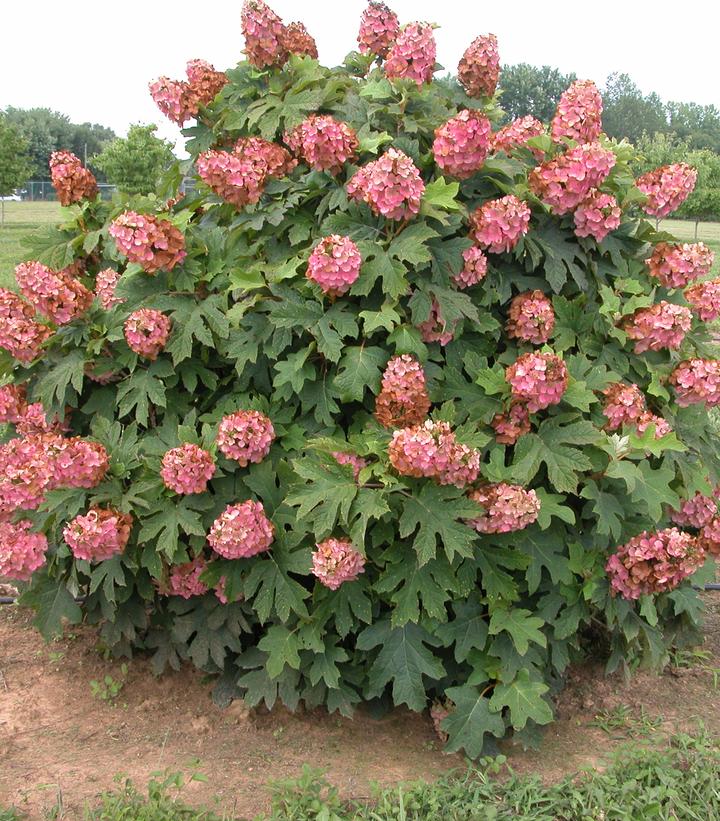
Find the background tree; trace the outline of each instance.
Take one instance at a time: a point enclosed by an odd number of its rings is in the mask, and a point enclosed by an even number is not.
[[[498,86],[502,92],[501,104],[506,113],[506,122],[527,115],[531,115],[546,122],[551,119],[562,92],[577,78],[575,74],[562,74],[558,69],[547,66],[538,67],[523,63],[502,67]]]
[[[620,139],[625,138],[635,144],[645,135],[668,131],[668,125],[664,105],[660,97],[653,92],[645,97],[629,75],[614,73],[608,76],[603,94],[603,127],[608,136]]]
[[[131,125],[126,138],[118,138],[105,145],[101,153],[93,160],[92,165],[102,171],[109,182],[115,185],[122,191],[129,194],[145,194],[154,191],[161,175],[175,159],[170,142],[155,137],[156,125]]]
[[[668,121],[668,129],[687,141],[692,149],[706,148],[716,152],[720,152],[720,111],[713,105],[701,105],[690,102],[686,103],[670,102],[666,106]]]
[[[19,131],[12,123],[8,122],[6,117],[0,114],[0,211],[0,224],[4,225],[5,204],[2,198],[9,195],[27,180],[31,167],[28,154],[28,144]]]

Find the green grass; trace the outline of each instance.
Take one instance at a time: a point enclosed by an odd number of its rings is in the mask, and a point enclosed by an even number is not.
[[[703,242],[715,252],[715,261],[712,271],[713,276],[720,276],[720,222],[700,222],[698,226],[697,240]],[[691,221],[670,219],[660,221],[660,229],[673,234],[682,242],[695,242],[695,223]]]
[[[679,734],[653,749],[634,744],[618,749],[604,771],[586,770],[547,787],[538,776],[518,776],[506,767],[504,757],[483,760],[463,777],[451,776],[431,784],[423,782],[377,791],[371,801],[345,802],[320,772],[306,766],[300,778],[276,783],[272,788],[272,812],[255,821],[517,821],[699,821],[720,820],[720,748],[702,729],[696,736]],[[98,802],[84,813],[86,821],[231,821],[235,816],[219,815],[211,809],[193,809],[179,797],[185,781],[176,773],[153,778],[145,795],[141,793],[127,780],[117,789],[102,795]],[[0,811],[0,821],[18,821],[23,817]],[[62,818],[51,811],[44,818]]]
[[[24,238],[41,232],[59,221],[62,207],[56,202],[5,202],[5,224],[0,229],[0,287],[14,288],[14,268],[20,262],[30,257],[22,242]]]

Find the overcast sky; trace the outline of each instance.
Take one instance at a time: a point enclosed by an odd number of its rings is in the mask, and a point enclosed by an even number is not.
[[[55,0],[5,0],[3,7],[3,36],[0,48],[0,107],[48,107],[67,114],[74,122],[97,121],[123,135],[131,122],[158,123],[160,135],[176,141],[180,132],[158,112],[147,91],[147,83],[161,74],[181,79],[187,59],[204,58],[221,70],[235,65],[242,57],[243,40],[240,28],[241,0],[104,0],[65,3]],[[644,92],[657,91],[663,99],[720,104],[720,66],[717,25],[710,19],[709,0],[687,0],[683,4],[635,0],[608,0],[575,2],[444,0],[387,0],[403,22],[422,20],[437,23],[438,61],[453,72],[465,48],[477,34],[492,32],[498,36],[502,63],[548,64],[602,84],[610,71],[628,72]],[[335,66],[353,48],[365,0],[273,0],[270,4],[285,22],[301,19],[317,41],[322,63]]]

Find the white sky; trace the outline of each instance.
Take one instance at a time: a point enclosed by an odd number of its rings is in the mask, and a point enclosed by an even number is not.
[[[131,122],[158,123],[160,135],[176,142],[180,132],[158,112],[147,91],[147,83],[161,74],[182,79],[187,59],[204,58],[221,70],[234,66],[242,57],[243,40],[240,28],[241,0],[105,0],[65,3],[54,0],[4,0],[2,7],[3,38],[0,47],[0,107],[48,107],[67,114],[75,122],[99,122],[123,135]],[[540,0],[486,0],[482,2],[447,0],[386,0],[404,22],[423,20],[437,23],[438,61],[453,71],[465,48],[477,34],[492,32],[498,36],[502,63],[548,64],[601,84],[611,71],[627,72],[644,92],[655,91],[664,99],[720,105],[720,63],[718,41],[720,12],[710,0],[661,1],[633,0],[569,0],[563,3]],[[273,0],[269,3],[285,22],[301,19],[318,43],[322,63],[335,66],[353,48],[364,0]]]

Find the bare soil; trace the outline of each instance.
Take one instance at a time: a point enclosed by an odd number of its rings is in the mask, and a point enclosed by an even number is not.
[[[111,675],[116,682],[123,678],[119,662],[105,660],[98,651],[93,629],[78,628],[47,645],[31,625],[28,613],[11,606],[0,607],[0,805],[14,804],[35,819],[61,798],[65,819],[82,818],[84,807],[102,791],[113,787],[113,777],[121,772],[143,787],[152,773],[161,770],[205,773],[209,781],[192,783],[184,797],[197,805],[219,799],[219,809],[250,817],[269,806],[268,781],[298,775],[304,762],[323,769],[345,797],[370,797],[373,782],[386,786],[417,779],[434,779],[450,769],[466,767],[462,756],[443,754],[428,717],[400,709],[377,721],[359,713],[352,721],[319,711],[291,714],[282,709],[248,712],[240,701],[223,711],[210,700],[212,684],[191,667],[156,679],[143,658],[130,661],[126,681],[114,704],[92,696],[90,682]],[[507,744],[505,750],[515,771],[538,774],[548,782],[585,766],[601,766],[613,748],[630,737],[650,742],[676,730],[693,730],[701,719],[710,732],[720,737],[720,697],[711,668],[720,668],[720,593],[707,593],[706,659],[698,658],[692,666],[657,675],[640,672],[628,682],[617,676],[605,677],[599,665],[587,664],[570,672],[568,685],[556,701],[558,720],[548,728],[541,751],[525,752]],[[596,725],[610,714],[617,720],[605,730]]]

